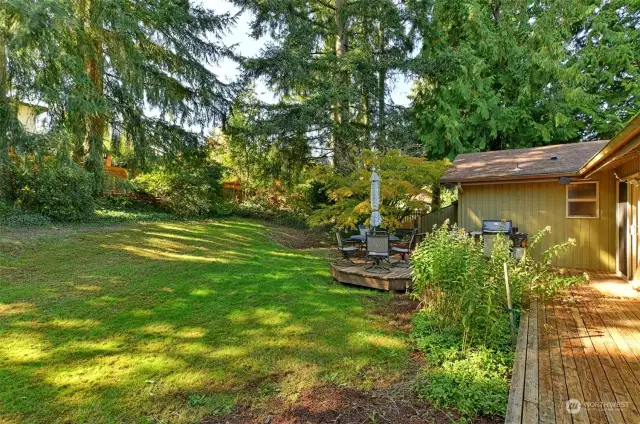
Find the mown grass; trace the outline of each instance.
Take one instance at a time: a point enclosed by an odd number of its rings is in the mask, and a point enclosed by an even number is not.
[[[279,397],[279,402],[293,402],[301,391],[326,382],[367,388],[400,375],[408,362],[404,336],[390,329],[384,320],[373,312],[365,299],[374,296],[384,302],[386,295],[339,285],[330,279],[327,259],[311,251],[293,251],[276,245],[265,236],[266,228],[255,221],[232,219],[214,222],[129,224],[122,227],[22,236],[16,231],[0,238],[0,422],[54,423],[59,422],[196,422],[210,416],[229,414],[237,403],[266,404]]]

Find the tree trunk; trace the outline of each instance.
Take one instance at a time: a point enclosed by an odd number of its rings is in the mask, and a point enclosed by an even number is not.
[[[379,47],[378,45],[380,67],[378,75],[378,88],[377,86],[378,94],[378,138],[377,143],[380,150],[384,151],[386,147],[386,114],[385,107],[386,81],[387,71],[385,67],[386,65],[382,63],[384,57],[384,53],[386,45],[386,41],[384,28],[380,22],[379,43]]]
[[[9,175],[10,165],[9,150],[10,146],[9,139],[9,127],[11,119],[11,109],[7,95],[8,79],[6,45],[4,38],[0,34],[0,197],[6,197],[9,193]]]
[[[84,117],[86,128],[84,143],[84,149],[87,153],[83,163],[86,170],[94,174],[94,193],[98,194],[102,193],[104,185],[104,165],[103,161],[104,143],[104,138],[106,127],[106,118],[104,113],[98,112]],[[87,49],[88,53],[85,59],[87,75],[93,84],[94,93],[97,99],[102,99],[104,95],[104,55],[102,42],[95,32],[97,29],[92,27],[97,24],[92,22],[92,5],[91,0],[81,0],[80,5],[84,13],[84,31],[89,34],[91,42]],[[76,154],[80,152],[73,152]]]
[[[85,147],[88,154],[85,160],[85,169],[94,174],[94,193],[99,194],[102,192],[104,184],[104,165],[103,161],[104,143],[104,138],[106,126],[104,114],[97,113],[89,116],[87,120],[87,127],[85,143]],[[87,73],[93,84],[98,96],[103,96],[103,59],[96,54],[102,53],[102,47],[100,42],[95,42],[96,56],[92,57],[87,60]]]
[[[371,113],[372,115],[371,108],[371,101],[368,88],[363,87],[363,94],[364,114],[365,136],[367,145],[365,146],[370,149],[372,145],[372,133],[371,128],[372,124]]]
[[[333,155],[334,167],[336,171],[344,175],[350,173],[353,167],[350,153],[346,127],[348,123],[348,105],[342,97],[344,92],[340,92],[334,106],[333,118],[335,123],[333,134]],[[346,54],[347,50],[346,17],[344,15],[344,9],[346,4],[346,0],[335,0],[335,14],[336,34],[335,53],[338,58],[342,57]],[[349,79],[349,75],[342,72],[340,79],[344,82],[342,87],[345,92],[348,89]]]
[[[500,5],[500,0],[492,0],[491,5],[492,13],[494,20],[495,23],[497,24],[500,18],[500,9],[501,3]]]

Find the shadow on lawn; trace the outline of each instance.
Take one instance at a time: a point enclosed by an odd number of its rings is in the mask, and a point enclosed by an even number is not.
[[[250,221],[228,221],[192,224],[142,224],[123,231],[87,234],[25,249],[4,274],[0,288],[0,390],[0,414],[10,420],[96,422],[159,420],[182,422],[230,412],[235,401],[261,403],[275,396],[293,401],[300,392],[322,382],[355,384],[369,388],[383,379],[395,378],[407,361],[403,336],[393,332],[379,319],[363,310],[361,296],[374,294],[332,283],[326,260],[308,253],[288,251],[266,240],[263,226]],[[24,306],[11,309],[12,303]]]

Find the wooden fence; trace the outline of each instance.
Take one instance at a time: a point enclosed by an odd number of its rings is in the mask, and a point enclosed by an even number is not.
[[[457,202],[433,212],[426,214],[419,210],[414,211],[413,213],[403,219],[400,228],[405,229],[418,228],[418,233],[427,233],[432,231],[434,226],[435,225],[439,227],[448,219],[450,224],[457,224]]]
[[[455,203],[428,214],[422,216],[419,223],[419,231],[422,233],[427,233],[433,230],[434,225],[439,227],[447,220],[449,220],[449,224],[457,224],[458,208],[457,201]]]
[[[458,206],[457,202],[433,212],[420,216],[418,222],[419,233],[427,233],[433,230],[434,225],[439,227],[447,220],[449,220],[449,224],[457,224],[457,217]]]

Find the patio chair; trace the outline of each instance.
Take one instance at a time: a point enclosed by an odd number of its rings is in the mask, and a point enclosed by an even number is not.
[[[336,235],[338,246],[337,245],[338,250],[342,255],[342,257],[334,262],[336,264],[340,262],[345,261],[350,264],[355,265],[356,263],[350,259],[350,255],[352,257],[358,255],[360,251],[359,240],[343,239],[338,231]],[[358,244],[358,246],[349,246],[349,244]]]
[[[397,254],[401,255],[401,259],[397,261],[393,264],[395,266],[406,265],[407,268],[410,265],[407,257],[411,255],[411,251],[417,234],[417,229],[413,229],[409,235],[408,239],[399,242],[395,242],[391,248],[391,255]]]
[[[389,258],[390,254],[389,245],[389,234],[367,234],[366,241],[366,248],[364,269],[371,272],[390,272],[391,264]],[[383,265],[384,261],[388,262],[389,268]],[[367,263],[372,260],[373,264],[368,266]],[[374,269],[378,269],[381,271],[374,271]]]
[[[366,236],[370,233],[370,228],[369,228],[362,224],[359,224],[358,227],[359,232],[362,237],[366,240]]]

